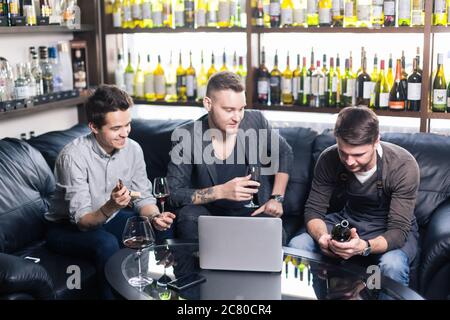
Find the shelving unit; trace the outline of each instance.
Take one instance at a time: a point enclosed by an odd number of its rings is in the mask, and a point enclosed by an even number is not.
[[[104,66],[104,78],[107,83],[113,83],[113,75],[115,63],[116,52],[111,52],[111,48],[106,49],[106,43],[110,44],[115,43],[125,34],[142,33],[197,33],[206,32],[210,33],[217,32],[245,32],[247,59],[246,63],[247,69],[247,106],[254,109],[322,113],[333,114],[339,112],[339,109],[329,108],[314,108],[294,106],[268,106],[257,104],[255,97],[256,72],[260,62],[261,42],[261,36],[265,34],[284,33],[317,34],[317,41],[320,41],[320,34],[330,33],[335,34],[369,34],[394,34],[412,34],[423,35],[423,47],[422,56],[423,62],[421,111],[417,112],[406,111],[402,112],[379,110],[374,111],[381,116],[415,118],[420,119],[420,132],[429,132],[430,119],[450,119],[450,114],[444,113],[430,113],[430,92],[433,61],[434,34],[443,33],[450,33],[450,27],[444,27],[432,26],[432,13],[433,5],[432,1],[425,1],[425,23],[423,27],[391,27],[369,28],[317,27],[311,27],[261,28],[250,25],[251,12],[250,1],[246,1],[247,28],[209,28],[191,29],[187,28],[173,29],[164,28],[152,29],[132,29],[112,28],[112,16],[106,16],[102,11],[104,34],[103,38]],[[144,100],[137,100],[137,103],[164,105],[191,106],[200,104],[188,103],[148,102]]]

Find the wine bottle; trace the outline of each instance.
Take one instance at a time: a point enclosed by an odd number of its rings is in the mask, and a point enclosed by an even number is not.
[[[297,26],[306,27],[307,7],[307,1],[305,0],[296,0],[294,1],[293,20],[293,26]]]
[[[327,101],[326,106],[331,107],[336,107],[337,101],[337,92],[338,88],[337,87],[338,81],[335,69],[334,68],[334,59],[332,56],[330,59],[330,68],[328,74],[327,72],[326,99]]]
[[[167,73],[165,75],[166,94],[165,101],[168,102],[176,102],[178,97],[177,96],[176,83],[177,85],[177,74],[176,69],[173,63],[172,55],[172,51],[171,50],[170,55],[169,65],[167,69]]]
[[[207,75],[208,79],[214,74],[218,71],[217,70],[215,67],[215,59],[214,54],[212,51],[211,58],[211,65],[207,72]]]
[[[264,19],[263,4],[262,0],[258,0],[256,12],[255,23],[256,27],[264,27]]]
[[[331,26],[332,19],[331,17],[332,1],[330,0],[319,0],[318,4],[319,8],[318,10],[319,12],[319,25],[322,26]]]
[[[282,103],[288,105],[292,105],[293,103],[292,83],[293,73],[290,69],[290,61],[289,52],[287,53],[286,68],[282,75],[282,83],[281,87],[282,93],[281,92],[282,98]]]
[[[388,63],[387,80],[390,88],[392,88],[394,80],[393,73],[393,65],[392,54],[390,54],[389,57]]]
[[[141,0],[131,0],[131,4],[132,22],[132,28],[137,28],[135,27],[143,28],[144,26],[142,11]]]
[[[384,26],[387,27],[395,27],[396,15],[396,0],[384,0]]]
[[[134,80],[133,84],[134,90],[134,96],[141,99],[145,98],[144,89],[144,82],[145,78],[144,76],[144,72],[141,66],[141,61],[140,54],[138,54],[138,63],[136,68],[136,72],[134,76]]]
[[[274,28],[280,27],[281,19],[280,20],[281,11],[280,4],[280,0],[271,0],[270,3],[270,25],[273,29]]]
[[[319,22],[318,11],[318,0],[307,0],[307,25],[308,27],[313,26],[318,26]]]
[[[396,68],[396,75],[393,87],[391,89],[389,99],[389,109],[395,111],[401,111],[405,110],[405,102],[407,98],[403,85],[401,83],[402,76],[401,71],[401,59],[397,59]]]
[[[184,2],[185,10],[184,14],[185,26],[188,28],[194,28],[195,24],[195,5],[193,0],[185,0]]]
[[[152,5],[151,0],[142,0],[141,7],[142,5],[142,14],[143,24],[143,28],[151,28],[153,27],[152,12]]]
[[[128,63],[125,69],[125,84],[126,92],[130,95],[134,95],[134,90],[133,86],[134,76],[135,75],[134,70],[131,63],[131,53],[129,50],[128,55]]]
[[[185,26],[185,7],[184,0],[177,0],[175,1],[174,18],[174,27],[177,28],[181,28]]]
[[[206,0],[198,0],[197,3],[197,5],[195,11],[195,28],[204,27],[206,26],[206,12],[207,8],[206,4]]]
[[[150,54],[148,54],[147,57],[147,63],[144,74],[144,91],[145,99],[151,101],[155,101],[156,99],[154,88],[154,77],[153,72],[151,69],[150,58]]]
[[[293,22],[293,4],[292,0],[282,0],[281,7],[281,26],[284,27],[288,27],[292,26]]]
[[[343,102],[343,106],[345,107],[349,107],[353,105],[352,100],[352,98],[354,90],[354,81],[352,73],[349,66],[350,65],[349,60],[349,59],[345,59],[345,70],[344,75],[342,78],[342,84]]]
[[[178,101],[183,101],[183,102],[187,100],[186,91],[187,91],[186,84],[186,71],[183,67],[182,63],[182,59],[181,50],[179,53],[179,64],[176,70],[176,87],[177,97]]]
[[[154,84],[156,99],[160,101],[164,99],[166,94],[165,83],[165,79],[164,70],[161,64],[161,58],[159,54],[158,57],[158,63],[153,73],[154,77]]]
[[[315,71],[314,54],[313,48],[311,51],[311,60],[310,67],[308,70],[306,79],[305,83],[306,87],[309,83],[309,92],[307,96],[308,100],[308,105],[314,104],[315,103],[310,101],[313,100],[312,89],[312,77]]]
[[[220,69],[220,71],[228,71],[228,69],[226,63],[226,53],[224,48],[222,59],[222,65]]]
[[[411,24],[411,0],[398,0],[398,26],[410,26]]]
[[[326,64],[326,54],[323,54],[322,67],[322,73],[324,76],[325,77],[324,82],[324,93],[325,97],[323,105],[320,106],[322,107],[328,107],[329,105],[330,87],[329,87],[327,79],[328,71]]]
[[[356,27],[357,20],[356,1],[357,0],[345,0],[344,9],[344,27]]]
[[[325,99],[326,101],[325,92],[325,76],[322,71],[320,67],[320,60],[318,60],[316,65],[316,69],[311,79],[311,90],[312,94],[311,95],[312,97],[310,101],[310,107],[314,107],[316,108],[325,106]]]
[[[405,69],[406,63],[405,54],[404,56],[404,52],[402,49],[401,64],[401,83],[404,89],[405,93],[405,94],[407,97],[408,81],[407,82],[408,75]]]
[[[418,66],[416,57],[413,60],[413,71],[411,75],[407,78],[408,83],[407,92],[407,110],[412,111],[420,111],[421,97],[422,76],[418,71]]]
[[[371,13],[371,1],[373,0],[357,0],[357,27],[371,27],[370,15]]]
[[[341,108],[342,106],[342,83],[341,76],[340,59],[339,54],[337,54],[336,61],[336,73],[335,71],[337,84],[336,99],[336,107]]]
[[[361,71],[357,78],[357,82],[356,89],[357,90],[356,97],[356,104],[359,106],[364,106],[369,107],[370,103],[371,93],[373,89],[370,75],[367,72],[367,61],[365,56],[364,56],[361,67]]]
[[[447,107],[447,91],[443,62],[443,54],[437,54],[437,66],[438,70],[437,71],[433,82],[432,105],[432,112],[445,112]]]
[[[204,60],[203,49],[201,52],[201,64],[199,72],[197,79],[197,101],[201,102],[206,95],[206,91],[208,79],[208,77],[204,64]]]
[[[122,53],[118,53],[117,64],[117,65],[115,69],[115,82],[116,86],[123,90],[126,90],[125,83],[125,70],[126,66],[123,57]],[[37,66],[36,65],[33,57],[33,67]],[[33,71],[33,75],[36,77],[35,73]],[[40,79],[42,78],[42,74],[39,78]],[[38,70],[42,73],[40,70],[40,69]],[[34,70],[34,69],[35,68],[31,69]],[[35,80],[38,81],[38,79]],[[40,88],[40,86],[37,87]],[[43,93],[38,93],[41,94]]]
[[[257,75],[257,99],[258,103],[265,105],[269,104],[268,103],[269,97],[270,79],[270,75],[268,70],[266,66],[265,65],[265,52],[264,48],[262,48],[261,59],[261,63],[258,70]]]
[[[440,26],[446,26],[447,24],[447,14],[446,0],[434,0],[433,19],[433,25]]]
[[[309,72],[306,67],[306,57],[303,57],[302,70],[301,69],[300,87],[299,91],[298,102],[297,104],[301,106],[308,106],[309,104],[309,97],[311,93],[311,79],[309,73]]]
[[[371,23],[374,28],[381,28],[383,25],[384,21],[383,4],[383,0],[372,0],[371,15]]]
[[[385,73],[385,61],[381,59],[380,66],[380,71],[378,79],[375,86],[375,108],[378,109],[383,110],[387,110],[389,106],[389,101],[390,89]]]
[[[237,71],[237,75],[239,75],[242,80],[242,83],[245,89],[246,86],[246,82],[247,72],[244,67],[243,60],[243,56],[240,56],[239,59],[239,66]]]
[[[298,100],[300,88],[301,74],[300,55],[301,54],[297,54],[297,66],[295,70],[293,71],[292,86],[293,100],[295,102],[293,103],[298,105]]]
[[[192,53],[190,50],[189,55],[189,66],[186,71],[186,96],[188,101],[195,101],[197,95],[196,88],[196,72],[193,66],[192,61]]]
[[[167,28],[173,28],[173,24],[172,7],[172,1],[170,0],[163,0],[162,11],[163,26]]]
[[[162,15],[163,9],[163,4],[162,0],[153,0],[152,3],[152,17],[153,27],[158,28],[163,27],[163,13]]]
[[[277,51],[276,51],[274,59],[274,67],[271,72],[270,75],[270,100],[272,105],[279,105],[281,101],[281,76],[282,76],[280,71],[278,68],[278,56]]]
[[[344,4],[342,0],[332,0],[332,25],[335,27],[341,27],[343,26],[344,8]]]
[[[424,24],[424,5],[425,1],[423,0],[412,0],[411,19],[411,25],[414,26],[423,26]]]
[[[112,13],[113,21],[113,26],[114,28],[118,28],[122,27],[122,0],[115,0],[113,6],[113,15]]]
[[[219,0],[218,7],[218,26],[222,28],[226,28],[230,26],[230,4],[229,0]]]

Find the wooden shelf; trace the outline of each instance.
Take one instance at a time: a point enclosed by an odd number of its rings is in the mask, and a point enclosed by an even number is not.
[[[156,101],[150,101],[143,99],[132,98],[135,104],[152,105],[168,106],[187,107],[203,107],[202,103],[200,102],[176,102]]]
[[[370,28],[361,28],[325,27],[295,27],[273,28],[262,28],[252,27],[252,32],[255,33],[335,33],[333,34],[340,33],[419,33],[419,34],[424,32],[424,27],[392,27]]]
[[[428,114],[428,118],[431,119],[450,119],[450,113],[440,112],[429,112]]]
[[[290,105],[279,105],[267,106],[259,104],[254,104],[254,109],[263,110],[282,111],[306,112],[336,114],[340,112],[341,109],[335,108],[328,108],[324,107],[320,108],[306,107]],[[404,111],[377,110],[374,110],[375,113],[380,116],[403,117],[420,118],[420,112]]]
[[[81,28],[76,30],[67,28],[68,27],[53,25],[49,25],[47,26],[27,26],[5,27],[0,27],[0,34],[18,34],[41,33],[73,33],[93,31],[95,26],[91,25],[82,25]]]
[[[226,28],[200,27],[195,29],[191,28],[174,28],[176,29],[162,27],[164,28],[137,28],[133,29],[123,28],[109,28],[104,32],[107,34],[123,34],[146,33],[205,33],[203,32],[212,33],[221,33],[225,32],[226,33],[235,32],[245,33],[247,29],[238,27]]]
[[[65,108],[82,104],[86,101],[87,97],[85,96],[80,96],[78,97],[69,99],[61,100],[45,104],[38,105],[30,108],[26,108],[15,110],[8,111],[4,112],[0,112],[0,120],[12,118],[49,110]]]
[[[432,26],[431,28],[431,32],[434,33],[450,33],[450,27],[448,26]]]

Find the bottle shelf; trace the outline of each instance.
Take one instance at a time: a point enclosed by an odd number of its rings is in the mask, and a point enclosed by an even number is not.
[[[48,25],[46,26],[24,26],[4,27],[0,27],[0,34],[15,34],[44,33],[76,33],[83,32],[94,31],[95,29],[93,25],[82,25],[80,29],[70,29],[64,26],[54,25]]]
[[[431,119],[450,119],[450,113],[442,112],[428,112],[428,118]]]
[[[450,33],[450,26],[432,26],[431,28],[431,32],[434,33]]]
[[[204,27],[196,28],[190,28],[184,27],[172,29],[172,28],[163,27],[161,28],[136,28],[132,29],[126,28],[109,28],[106,30],[106,34],[123,34],[146,33],[205,33],[203,32],[210,33],[223,33],[223,32],[227,33],[231,32],[238,33],[246,33],[246,28],[237,27],[225,28]]]
[[[252,27],[252,32],[255,33],[320,33],[418,33],[420,34],[424,32],[424,27],[391,27],[369,28],[359,28],[353,27],[349,28],[339,27],[322,27],[294,27],[272,28],[264,28]]]
[[[159,101],[151,101],[144,99],[133,98],[134,103],[137,104],[150,105],[169,106],[177,106],[196,107],[203,107],[203,104],[200,102],[194,102],[196,101],[189,102],[185,102],[179,101],[175,102]]]
[[[82,104],[87,100],[87,96],[84,95],[73,98],[71,98],[38,105],[31,107],[29,107],[0,112],[0,120],[23,116],[39,112],[56,109],[59,109]]]
[[[270,105],[254,104],[254,109],[262,110],[281,111],[309,112],[318,113],[325,113],[334,114],[338,113],[343,109],[338,108],[322,107],[319,108],[290,105]],[[420,112],[412,111],[402,111],[380,110],[373,110],[377,115],[382,116],[401,117],[405,117],[420,118]],[[448,114],[448,115],[450,119],[450,114]]]

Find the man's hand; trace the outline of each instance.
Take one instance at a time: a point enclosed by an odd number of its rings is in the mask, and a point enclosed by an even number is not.
[[[282,204],[274,199],[271,199],[268,201],[262,206],[253,212],[251,216],[259,215],[257,214],[263,213],[276,217],[281,217],[283,214],[283,209]]]
[[[339,257],[331,251],[330,252],[330,247],[331,235],[326,233],[327,234],[323,234],[318,240],[318,243],[322,252],[326,255],[335,258]]]
[[[155,217],[152,221],[152,225],[158,230],[160,231],[164,231],[168,229],[172,224],[176,216],[173,213],[169,212],[163,212]]]
[[[129,203],[130,203],[131,199],[130,193],[126,186],[125,186],[119,181],[116,185],[114,189],[112,190],[110,200],[108,201],[110,206],[112,206],[115,210],[119,210],[126,207]]]
[[[356,228],[351,228],[351,237],[349,241],[345,242],[340,242],[333,240],[330,241],[330,249],[337,255],[346,260],[352,257],[352,256],[361,254],[361,253],[366,246],[365,240],[360,239],[357,233]]]
[[[258,189],[261,183],[254,181],[250,180],[251,176],[252,175],[248,175],[244,177],[238,177],[231,180],[222,185],[221,186],[221,198],[224,199],[238,201],[244,201],[251,200],[254,194],[258,192]]]

